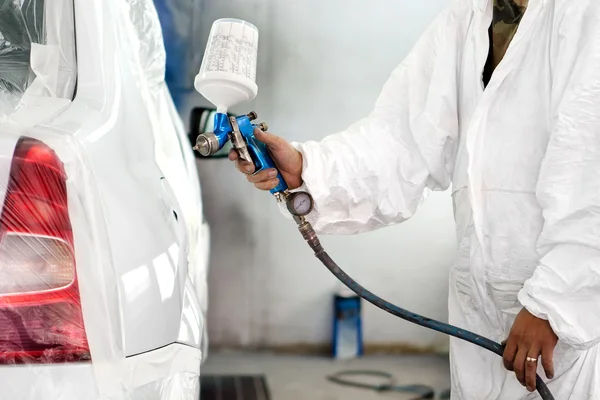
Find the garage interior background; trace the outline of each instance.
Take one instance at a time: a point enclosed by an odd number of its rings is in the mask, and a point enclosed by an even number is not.
[[[179,44],[172,40],[168,45],[187,50],[178,57],[186,60],[189,69],[183,74],[166,77],[186,123],[192,107],[209,104],[189,88],[199,67],[212,21],[226,17],[245,19],[257,25],[260,31],[258,78],[259,96],[254,102],[232,111],[243,113],[254,110],[270,125],[270,131],[292,141],[318,140],[328,134],[339,131],[370,112],[384,82],[409,51],[418,37],[449,0],[430,0],[426,2],[371,0],[367,3],[363,0],[291,1],[269,0],[181,0],[175,9],[165,0],[155,0],[160,14],[176,14],[177,26],[165,27],[165,42],[175,37],[187,37],[188,42]],[[209,339],[213,347],[265,349],[309,352],[328,350],[331,338],[333,294],[341,288],[330,274],[319,264],[296,231],[295,224],[285,219],[269,195],[254,190],[226,159],[198,160],[206,217],[213,231],[209,280]],[[366,287],[399,305],[436,319],[447,320],[447,274],[455,253],[451,192],[432,194],[413,219],[402,225],[355,237],[325,237],[324,242],[331,255]],[[362,317],[366,351],[447,351],[447,337],[404,323],[365,303]]]

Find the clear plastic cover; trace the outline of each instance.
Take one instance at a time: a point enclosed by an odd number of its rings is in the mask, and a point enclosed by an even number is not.
[[[198,238],[202,219],[199,193],[194,193],[177,138],[179,126],[164,81],[165,58],[158,18],[151,0],[89,2],[85,0],[0,0],[0,213],[0,379],[11,384],[0,386],[0,399],[89,400],[198,400],[202,338],[192,338],[182,345],[179,336],[138,354],[126,352],[125,306],[119,292],[125,268],[117,268],[106,203],[100,200],[117,194],[100,191],[125,182],[104,173],[120,161],[130,170],[164,169],[163,177],[185,202],[181,215],[198,226],[176,225],[178,245]],[[96,45],[94,61],[82,55],[78,72],[75,56],[75,27],[85,27],[77,37],[82,47]],[[145,132],[149,151],[139,158],[140,141],[123,136],[133,130]],[[186,271],[173,276],[166,295],[180,300],[174,286],[188,282]],[[201,287],[204,271],[194,271]],[[153,308],[147,308],[138,313],[157,313]],[[189,259],[200,259],[203,254],[192,254]],[[158,177],[153,188],[162,187]],[[73,95],[79,75],[77,96]],[[174,267],[167,258],[166,268]],[[178,319],[173,331],[180,329]],[[78,55],[88,49],[79,48]]]
[[[199,393],[199,379],[202,351],[186,345],[171,344],[163,348],[133,357],[125,357],[120,337],[119,314],[114,287],[115,277],[110,267],[110,248],[102,222],[96,219],[102,211],[94,191],[94,175],[77,140],[63,138],[44,129],[21,128],[9,121],[0,121],[0,130],[11,132],[0,139],[0,195],[4,197],[0,216],[0,376],[12,384],[0,387],[0,398],[59,400],[83,399],[144,400],[197,400]]]
[[[34,77],[30,66],[32,43],[45,43],[43,1],[27,0],[22,3],[11,0],[0,0],[0,90],[3,99],[3,108],[14,107]]]
[[[75,85],[75,56],[73,14],[73,0],[0,0],[0,115],[10,114],[21,104],[27,91],[28,96],[47,96],[71,99]]]
[[[73,233],[68,210],[66,187],[67,178],[63,165],[54,152],[46,144],[31,138],[20,138],[16,144],[10,167],[3,208],[0,217],[0,310],[0,363],[6,364],[27,363],[45,363],[70,360],[89,360],[90,356],[82,317],[78,283],[76,278]]]

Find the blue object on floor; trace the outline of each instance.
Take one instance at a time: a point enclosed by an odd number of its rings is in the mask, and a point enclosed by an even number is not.
[[[334,298],[334,305],[333,344],[333,357],[337,359],[351,359],[363,356],[363,342],[361,312],[361,298],[355,295],[336,295]]]

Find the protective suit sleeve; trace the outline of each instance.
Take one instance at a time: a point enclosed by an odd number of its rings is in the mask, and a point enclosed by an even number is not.
[[[541,261],[532,278],[526,282],[519,295],[520,303],[539,318],[547,319],[560,340],[575,348],[587,350],[600,342],[600,68],[600,31],[596,13],[594,29],[582,29],[584,40],[569,40],[569,52],[574,50],[573,62],[567,66],[570,74],[564,78],[555,78],[557,87],[563,79],[566,89],[556,101],[556,113],[546,155],[541,168],[537,192],[538,199],[543,209],[545,224],[540,236],[538,245]],[[581,23],[570,26],[586,27]],[[555,71],[560,74],[562,67]]]
[[[294,143],[303,154],[304,160],[303,177],[306,187],[315,199],[316,208],[309,219],[320,234],[352,234],[364,232],[403,221],[412,216],[421,202],[426,190],[445,190],[450,186],[458,134],[457,109],[457,81],[459,30],[459,12],[454,4],[440,15],[428,29],[405,60],[392,74],[379,97],[373,112],[344,131],[327,137],[320,142]]]

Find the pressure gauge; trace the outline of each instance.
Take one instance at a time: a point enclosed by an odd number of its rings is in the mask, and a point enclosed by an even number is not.
[[[287,201],[287,207],[289,212],[293,215],[299,217],[303,217],[309,214],[313,210],[314,206],[314,202],[312,197],[309,193],[305,192],[294,192],[289,195]]]

